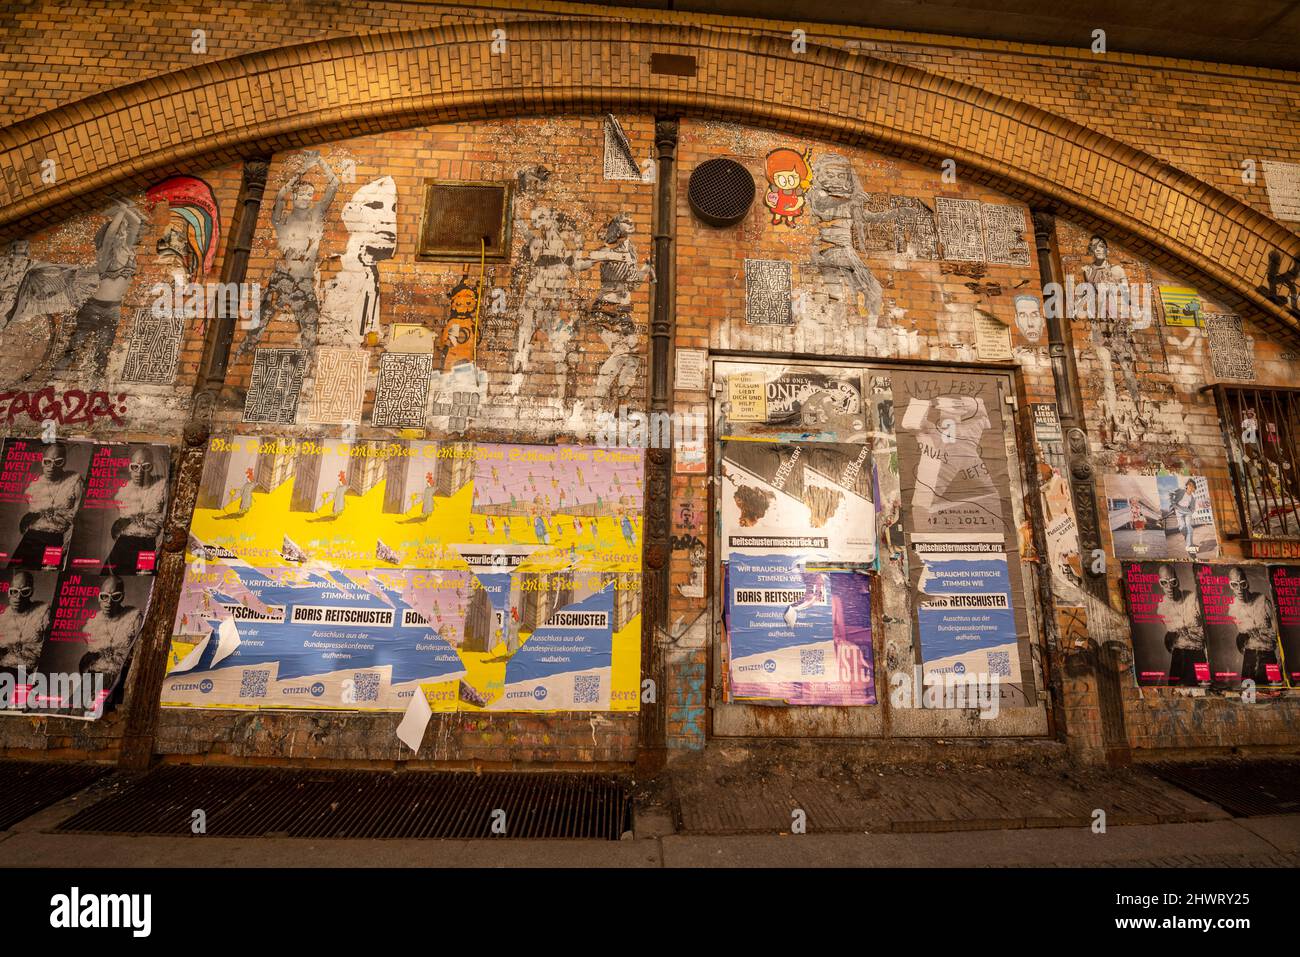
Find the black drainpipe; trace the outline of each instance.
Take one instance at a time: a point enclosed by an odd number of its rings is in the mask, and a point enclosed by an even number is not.
[[[669,588],[671,464],[671,449],[649,448],[646,456],[644,563],[642,598],[642,678],[654,681],[656,704],[642,703],[639,713],[639,763],[649,767],[658,763],[666,743],[665,707],[666,693],[664,660],[656,635],[667,625]],[[669,369],[672,333],[675,321],[675,159],[679,126],[677,117],[655,118],[656,171],[653,234],[653,266],[655,275],[649,348],[649,412],[666,412],[670,410]]]
[[[227,296],[218,296],[221,312],[207,328],[202,359],[192,395],[190,416],[184,428],[184,442],[179,457],[170,510],[151,600],[151,608],[134,655],[134,679],[128,703],[118,766],[127,771],[144,771],[152,760],[166,660],[176,609],[180,598],[186,567],[185,556],[189,529],[197,497],[216,402],[225,379],[238,314],[224,315]],[[223,283],[243,284],[266,183],[271,157],[261,156],[245,160],[237,206],[223,259],[220,278]]]

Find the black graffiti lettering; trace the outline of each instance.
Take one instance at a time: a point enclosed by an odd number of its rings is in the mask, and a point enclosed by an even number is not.
[[[1281,272],[1282,253],[1275,250],[1269,253],[1267,276],[1267,285],[1258,285],[1257,290],[1272,302],[1285,307],[1294,315],[1300,318],[1300,297],[1297,292],[1297,280],[1300,276],[1300,258],[1293,255],[1290,269],[1285,272]],[[1279,293],[1279,289],[1286,289],[1286,294]]]

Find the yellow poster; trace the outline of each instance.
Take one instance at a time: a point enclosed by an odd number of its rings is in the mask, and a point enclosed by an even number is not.
[[[292,441],[228,435],[211,440],[191,529],[189,567],[175,626],[163,703],[176,706],[331,708],[404,711],[412,694],[424,692],[434,710],[636,711],[639,699],[643,457],[640,449],[419,442]]]

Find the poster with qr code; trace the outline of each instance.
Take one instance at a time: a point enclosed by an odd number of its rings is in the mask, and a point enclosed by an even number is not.
[[[787,555],[748,555],[730,554],[724,569],[726,601],[724,615],[730,693],[733,700],[775,700],[792,705],[866,706],[876,704],[871,633],[870,579],[866,574],[825,566]]]
[[[404,711],[415,693],[423,693],[435,710],[635,711],[639,708],[643,450],[486,444],[469,442],[292,440],[228,434],[210,441],[194,514],[183,597],[174,626],[164,700],[169,707],[277,707]]]
[[[933,683],[950,674],[968,680],[996,681],[999,686],[1019,684],[1021,672],[1015,621],[1011,600],[1011,582],[1002,534],[938,534],[915,533],[910,536],[911,549],[922,570],[917,586],[916,603],[924,682]]]

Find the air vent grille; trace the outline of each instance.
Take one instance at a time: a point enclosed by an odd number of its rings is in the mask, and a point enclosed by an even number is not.
[[[688,186],[688,201],[694,214],[707,224],[717,227],[725,227],[737,224],[745,218],[754,199],[755,191],[753,176],[744,166],[732,159],[716,158],[700,164],[691,174]]]

